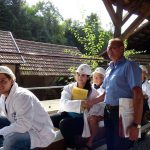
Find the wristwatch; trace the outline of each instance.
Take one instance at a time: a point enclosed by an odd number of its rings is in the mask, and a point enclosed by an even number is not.
[[[139,129],[141,128],[141,124],[134,123],[131,125]]]

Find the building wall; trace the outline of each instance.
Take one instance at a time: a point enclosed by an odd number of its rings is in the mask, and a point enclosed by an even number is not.
[[[56,80],[57,82],[58,77],[52,76],[20,76],[20,78],[19,85],[26,88],[33,87],[40,87],[55,86],[57,85]],[[41,100],[46,100],[55,99],[59,99],[60,97],[60,96],[62,89],[40,89],[38,90],[30,90]]]

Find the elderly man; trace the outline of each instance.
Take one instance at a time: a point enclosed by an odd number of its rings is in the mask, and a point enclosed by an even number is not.
[[[105,100],[103,101],[107,104],[106,105],[104,112],[104,122],[106,130],[106,134],[107,150],[127,150],[132,146],[134,141],[138,139],[139,130],[141,122],[143,105],[143,98],[141,86],[142,86],[141,77],[141,70],[137,64],[131,61],[127,60],[124,56],[124,44],[122,40],[117,38],[114,38],[109,41],[107,49],[107,53],[109,57],[112,61],[110,62],[109,66],[106,71],[106,75],[102,86],[105,90],[104,94],[93,100],[87,103],[90,105],[92,105],[99,102]],[[128,128],[129,138],[120,137],[119,134],[119,99],[122,98],[129,98],[133,99],[134,115],[133,114],[134,120],[130,127]]]

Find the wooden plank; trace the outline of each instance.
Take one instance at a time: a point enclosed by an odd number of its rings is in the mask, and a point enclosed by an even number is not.
[[[135,29],[141,24],[146,17],[147,16],[149,16],[150,14],[150,9],[148,9],[145,14],[139,15],[132,23],[124,32],[121,36],[122,39],[126,39],[131,35],[133,34]]]
[[[54,99],[56,100],[48,100],[40,101],[40,102],[46,111],[50,114],[56,113],[59,109],[59,99]]]
[[[117,26],[117,21],[118,19],[115,12],[111,2],[109,1],[111,0],[103,0],[103,2],[111,18],[114,25],[115,26]]]

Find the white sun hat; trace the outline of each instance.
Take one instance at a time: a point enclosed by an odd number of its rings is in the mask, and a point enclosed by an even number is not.
[[[105,77],[106,72],[104,68],[100,67],[98,67],[98,69],[97,67],[93,73],[94,75],[94,73],[98,73],[103,75]]]
[[[11,69],[6,66],[0,66],[0,73],[3,73],[9,75],[13,80],[14,82],[16,79],[16,78],[14,74]]]
[[[91,75],[92,72],[90,66],[86,64],[82,64],[77,68],[76,72],[77,72],[81,74]]]
[[[147,74],[148,74],[148,71],[146,67],[147,66],[141,65],[139,66],[142,70],[143,71]]]

